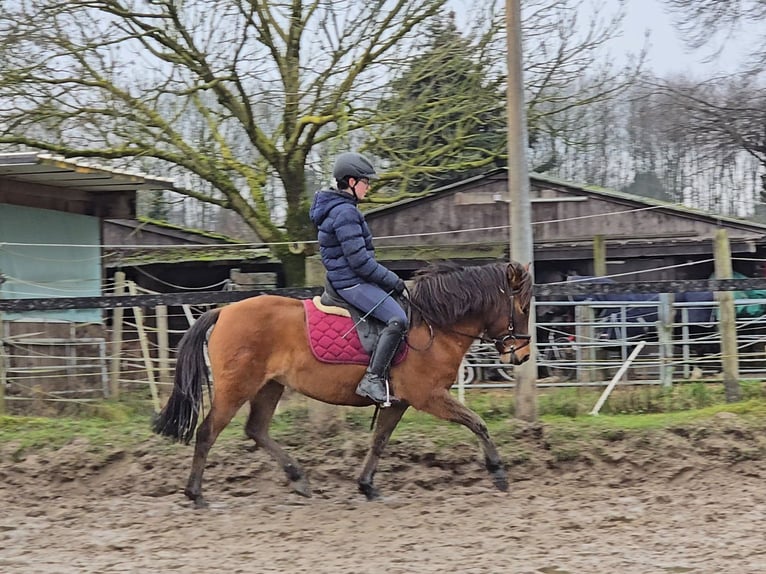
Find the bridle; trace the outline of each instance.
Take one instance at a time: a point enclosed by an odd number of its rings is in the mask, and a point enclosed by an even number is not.
[[[512,291],[509,299],[510,307],[509,305],[508,327],[500,333],[494,336],[488,335],[486,329],[477,334],[472,334],[466,333],[450,328],[443,327],[442,330],[472,339],[477,339],[484,343],[489,343],[493,344],[500,355],[508,353],[513,353],[526,347],[531,343],[531,335],[524,333],[516,333],[513,322],[514,310],[514,296],[517,292]],[[523,341],[522,345],[516,346],[516,341]],[[514,341],[511,346],[507,347],[508,341]]]

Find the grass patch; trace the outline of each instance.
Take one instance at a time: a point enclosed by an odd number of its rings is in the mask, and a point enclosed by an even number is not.
[[[8,416],[1,416],[0,421],[0,443],[14,443],[18,450],[49,448],[60,448],[76,438],[86,439],[95,448],[106,446],[137,444],[146,438],[149,431],[149,418],[137,416],[117,421],[99,417],[67,418],[43,418]]]
[[[540,420],[546,427],[545,434],[558,460],[569,460],[577,456],[578,442],[591,437],[612,441],[622,440],[629,433],[658,430],[698,424],[723,412],[736,414],[745,423],[762,424],[766,419],[766,400],[761,382],[742,383],[742,394],[750,400],[728,404],[723,401],[723,390],[720,385],[687,384],[668,389],[649,387],[616,389],[598,416],[588,416],[601,391],[588,389],[562,389],[541,393],[538,401]],[[88,410],[89,416],[61,418],[44,418],[9,416],[0,416],[0,444],[11,444],[16,452],[45,448],[60,448],[75,439],[86,439],[92,449],[111,448],[132,448],[156,436],[151,433],[151,414],[147,414],[144,407],[134,409],[130,404],[103,402]],[[404,416],[393,437],[394,441],[425,440],[438,449],[475,440],[466,428],[411,409]],[[513,394],[506,391],[477,392],[466,395],[468,406],[482,416],[497,444],[516,442],[521,423],[513,418],[514,408]],[[274,419],[270,430],[274,438],[296,445],[346,439],[342,433],[311,433],[308,411],[305,401],[297,400],[286,405]],[[373,408],[344,410],[344,430],[366,436],[369,432]],[[241,414],[224,429],[219,440],[242,440],[245,414]]]
[[[677,384],[669,388],[652,385],[616,388],[610,395],[600,411],[601,415],[622,415],[667,413],[702,409],[711,406],[725,404],[724,385],[698,382]],[[538,399],[538,411],[541,416],[551,415],[574,418],[586,415],[590,412],[602,393],[602,389],[579,387],[556,389],[541,393]],[[762,381],[743,381],[740,386],[743,401],[752,400],[766,400],[766,389]]]

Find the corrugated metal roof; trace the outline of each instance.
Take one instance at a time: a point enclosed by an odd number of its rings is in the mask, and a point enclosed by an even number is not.
[[[81,160],[76,161],[59,156],[33,152],[23,152],[19,153],[0,153],[0,176],[14,180],[51,186],[74,188],[86,191],[101,192],[143,190],[174,189],[174,179],[115,169]]]

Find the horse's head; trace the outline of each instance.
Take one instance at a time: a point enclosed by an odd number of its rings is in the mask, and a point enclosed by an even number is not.
[[[529,321],[533,283],[528,264],[524,265],[516,262],[510,262],[506,268],[507,285],[509,289],[506,306],[504,310],[487,330],[489,340],[493,342],[503,361],[518,365],[529,359],[530,351],[530,344]]]
[[[532,278],[529,272],[529,267],[515,262],[465,267],[448,263],[431,264],[416,275],[411,295],[411,303],[416,313],[413,317],[413,324],[418,324],[422,320],[453,335],[493,343],[504,361],[519,364],[528,359],[530,353],[528,327],[532,289]]]

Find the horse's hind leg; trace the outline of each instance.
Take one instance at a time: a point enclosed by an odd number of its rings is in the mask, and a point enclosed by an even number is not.
[[[495,444],[490,437],[486,425],[480,416],[462,404],[451,396],[448,391],[444,390],[431,395],[429,402],[418,408],[441,419],[462,424],[471,430],[480,440],[485,458],[485,467],[492,476],[494,485],[501,491],[507,491],[509,486],[507,474],[502,462]]]
[[[379,411],[379,417],[376,424],[371,445],[366,457],[363,470],[358,480],[358,488],[370,501],[380,497],[380,493],[373,485],[373,478],[378,466],[380,457],[389,440],[392,433],[409,405],[403,402],[393,404],[389,407]]]
[[[223,397],[224,393],[218,392],[215,397],[210,411],[198,429],[196,435],[195,448],[190,475],[184,493],[199,508],[206,506],[201,490],[202,478],[208,453],[221,431],[227,426],[238,410],[244,403],[244,399],[236,400],[230,398],[226,401]]]
[[[297,462],[286,453],[279,444],[270,437],[268,430],[277,405],[284,391],[284,386],[273,380],[267,383],[250,402],[250,414],[245,426],[245,432],[247,436],[254,440],[257,445],[267,451],[282,467],[285,472],[293,490],[304,497],[311,497],[311,491],[309,483],[304,472]]]

